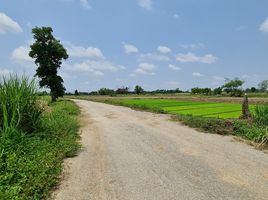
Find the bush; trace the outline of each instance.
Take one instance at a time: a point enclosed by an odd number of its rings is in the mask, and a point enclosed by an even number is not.
[[[2,134],[7,137],[0,137],[0,199],[10,199],[31,200],[48,199],[50,190],[58,183],[63,166],[62,165],[64,157],[74,156],[80,147],[78,140],[79,139],[78,130],[77,114],[79,113],[79,109],[74,103],[67,101],[59,101],[50,105],[52,109],[48,112],[45,112],[40,119],[40,127],[31,135],[27,135],[13,128],[9,128],[5,129],[6,134]]]
[[[234,135],[235,135],[239,136],[248,140],[251,140],[258,143],[262,143],[263,144],[268,142],[267,139],[267,129],[263,127],[257,126],[254,124],[246,122],[240,121],[234,121],[233,127],[234,129]]]
[[[257,126],[247,121],[235,120],[227,120],[212,118],[199,117],[187,115],[177,115],[176,118],[177,119],[181,121],[185,124],[189,126],[194,128],[198,128],[206,132],[213,133],[215,133],[223,135],[235,135],[241,137],[245,139],[255,141],[253,142],[261,143],[263,144],[268,142],[267,139],[267,132],[266,128]]]
[[[15,75],[11,75],[7,80],[4,76],[0,84],[0,129],[4,130],[12,127],[20,130],[26,133],[30,133],[36,130],[40,116],[42,111],[37,101],[38,96],[37,95],[36,86],[34,81],[30,81],[25,77],[20,78]]]
[[[176,119],[183,122],[184,124],[194,128],[198,128],[204,131],[212,133],[216,133],[222,135],[228,135],[233,133],[233,122],[229,120],[226,120],[214,118],[210,118],[200,117],[188,115],[176,115]]]
[[[255,123],[260,126],[268,127],[268,105],[263,104],[263,105],[260,104],[255,107],[255,114],[253,115],[254,123]]]

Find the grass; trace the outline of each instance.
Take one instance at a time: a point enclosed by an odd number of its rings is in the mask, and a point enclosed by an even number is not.
[[[253,118],[256,124],[261,125],[259,126],[264,126],[268,127],[268,106],[267,104],[265,105],[257,105],[255,110],[255,114],[254,114]]]
[[[204,102],[182,101],[175,100],[161,99],[130,99],[132,100],[126,99],[121,99],[119,100],[112,100],[112,102],[127,106],[134,106],[142,108],[142,107],[153,110],[155,109],[162,110],[163,113],[177,114],[182,115],[188,115],[205,117],[214,118],[220,118],[224,119],[233,118],[238,118],[241,114],[241,104],[233,103],[224,103]],[[254,105],[250,106],[250,108],[253,112],[254,108]]]
[[[38,124],[38,120],[41,114],[42,110],[38,104],[37,99],[38,97],[36,93],[36,86],[34,81],[30,81],[25,77],[20,78],[14,75],[13,75],[8,78],[4,78],[0,84],[0,128],[3,130],[10,128],[15,128],[22,131],[29,133],[33,132],[37,128]]]
[[[0,147],[0,199],[19,199],[21,200],[44,199],[48,197],[52,188],[56,186],[63,168],[63,158],[74,156],[80,147],[78,140],[79,140],[78,130],[79,128],[77,118],[79,111],[78,107],[71,101],[62,100],[45,107],[49,109],[40,109],[44,111],[37,117],[29,113],[32,107],[25,110],[24,103],[18,104],[27,98],[31,99],[31,106],[37,106],[37,110],[39,111],[38,105],[40,105],[40,101],[35,96],[35,89],[28,93],[30,97],[23,95],[27,93],[28,89],[22,85],[28,86],[33,89],[32,81],[26,81],[26,79],[21,79],[12,77],[7,81],[19,83],[16,85],[8,84],[11,91],[5,91],[11,94],[12,89],[19,91],[18,95],[14,92],[14,96],[6,96],[7,100],[1,104],[2,108],[1,112]],[[15,117],[20,121],[24,116],[33,118],[36,122],[32,124],[15,123],[11,120]],[[2,105],[15,105],[16,109],[7,109]],[[4,122],[6,113],[9,118],[8,123]],[[0,94],[4,94],[4,88],[2,86]],[[33,125],[34,129],[27,129]],[[19,88],[18,90],[14,88]]]

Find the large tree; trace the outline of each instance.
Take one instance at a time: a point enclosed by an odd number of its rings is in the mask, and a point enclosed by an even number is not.
[[[141,86],[137,85],[136,85],[134,89],[134,92],[139,95],[140,94],[144,92],[144,90]]]
[[[226,79],[226,82],[222,87],[224,90],[226,92],[232,96],[239,97],[243,95],[242,86],[244,83],[244,81],[237,78],[232,79],[234,80]]]
[[[35,60],[35,63],[38,67],[35,76],[38,76],[40,79],[39,83],[41,87],[46,87],[50,89],[50,93],[51,95],[52,101],[56,101],[57,98],[63,96],[65,91],[65,87],[63,85],[63,79],[57,74],[58,70],[61,66],[63,58],[65,61],[68,57],[67,51],[60,42],[60,41],[55,38],[52,33],[53,31],[51,27],[36,27],[32,29],[33,36],[35,41],[30,47],[31,49],[28,55]]]

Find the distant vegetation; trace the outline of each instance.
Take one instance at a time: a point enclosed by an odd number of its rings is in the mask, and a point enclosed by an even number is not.
[[[267,89],[268,91],[268,80],[265,80],[258,84],[258,88],[254,87],[243,89],[242,87],[245,82],[237,78],[232,79],[226,79],[225,83],[221,86],[213,89],[211,88],[198,88],[200,87],[191,88],[190,92],[188,91],[183,91],[178,88],[174,89],[159,89],[151,91],[147,91],[142,88],[142,86],[138,85],[135,86],[133,91],[130,90],[130,87],[122,87],[115,90],[107,88],[102,88],[97,91],[89,92],[80,92],[76,89],[74,93],[66,93],[66,95],[101,95],[105,96],[105,95],[109,96],[124,95],[133,95],[135,94],[140,95],[140,94],[144,95],[171,94],[189,94],[194,95],[215,96],[219,96],[242,97],[246,92],[250,96],[268,96]]]
[[[102,88],[97,91],[89,92],[79,92],[76,90],[79,93],[66,93],[66,95],[77,95],[75,96],[82,95],[96,95],[111,96],[122,95],[122,94],[126,95],[131,94],[135,95],[135,94],[139,95],[140,94],[147,95],[166,94],[172,94],[185,93],[189,93],[188,91],[184,92],[179,89],[179,88],[172,90],[173,89],[168,90],[164,89],[160,89],[151,91],[146,91],[140,86],[136,85],[134,89],[134,91],[130,91],[129,87],[122,87],[115,90],[107,88]],[[138,88],[136,88],[137,86],[138,86]]]

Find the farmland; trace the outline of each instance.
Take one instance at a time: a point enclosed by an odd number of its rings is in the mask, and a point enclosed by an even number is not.
[[[233,118],[238,118],[241,113],[241,104],[237,103],[231,103],[209,102],[205,102],[185,101],[165,99],[119,99],[117,100],[112,100],[112,102],[118,104],[126,106],[130,106],[150,109],[153,110],[157,110],[164,113],[174,114],[187,115],[214,118],[220,118],[224,119]],[[254,105],[250,105],[250,110],[253,111],[254,109]]]

